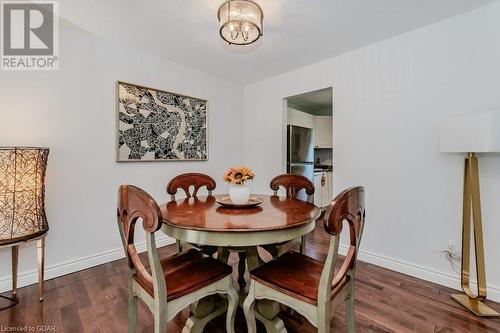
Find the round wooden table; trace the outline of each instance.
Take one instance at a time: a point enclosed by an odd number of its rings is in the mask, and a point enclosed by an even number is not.
[[[246,251],[246,259],[249,271],[260,265],[261,261],[258,255],[257,246],[285,242],[298,238],[314,230],[316,220],[320,214],[320,209],[310,203],[284,197],[265,195],[256,195],[264,201],[254,208],[226,208],[216,202],[216,197],[210,196],[192,197],[169,202],[160,206],[163,219],[162,231],[169,236],[182,241],[196,244],[216,246],[220,248],[218,259],[227,262],[229,252],[223,249],[234,248]],[[257,306],[257,318],[265,324],[268,332],[276,331],[282,331],[284,327],[282,322],[277,316],[279,308],[276,303],[262,302],[261,306]],[[204,310],[196,309],[196,304],[192,309],[194,313],[206,314]],[[197,327],[202,327],[208,319],[204,319]],[[220,310],[212,312],[214,316],[221,314]],[[194,326],[198,324],[193,322],[188,325]]]
[[[252,208],[226,208],[217,203],[214,196],[194,197],[169,202],[160,206],[163,219],[162,230],[168,235],[179,240],[198,244],[225,247],[241,247],[254,246],[277,243],[292,240],[314,230],[314,221],[320,216],[320,210],[311,203],[283,197],[264,195],[256,195],[263,200],[262,204]]]

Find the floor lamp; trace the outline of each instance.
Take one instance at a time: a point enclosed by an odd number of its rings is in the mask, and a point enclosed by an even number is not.
[[[0,248],[10,247],[12,251],[12,297],[0,296],[0,297],[11,301],[10,305],[0,308],[2,310],[13,306],[18,303],[17,294],[17,279],[19,246],[32,241],[37,241],[39,277],[39,293],[40,301],[43,301],[44,275],[44,258],[45,238],[49,229],[45,211],[45,175],[49,150],[48,148],[19,147],[0,147]]]
[[[478,316],[499,316],[499,314],[481,301],[486,299],[487,293],[482,224],[480,193],[478,159],[475,153],[491,153],[500,152],[500,112],[483,112],[456,116],[446,119],[441,126],[440,151],[448,153],[465,153],[463,201],[461,277],[462,294],[452,294],[451,297]],[[477,295],[472,290],[470,281],[471,237],[474,236],[474,251],[476,259]]]

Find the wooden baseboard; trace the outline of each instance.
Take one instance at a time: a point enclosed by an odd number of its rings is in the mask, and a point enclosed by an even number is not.
[[[402,261],[398,259],[392,258],[386,256],[363,250],[360,250],[358,256],[359,260],[392,270],[418,278],[441,285],[446,286],[461,291],[460,278],[458,274],[454,275],[438,271],[425,267]],[[487,291],[489,300],[500,302],[500,288],[489,284]],[[338,251],[342,254],[347,254],[347,246],[341,244]],[[473,281],[471,284],[475,289],[478,285]]]

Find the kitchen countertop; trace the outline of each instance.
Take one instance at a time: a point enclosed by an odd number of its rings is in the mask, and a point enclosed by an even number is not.
[[[331,168],[315,168],[314,171],[316,173],[328,172],[332,172],[334,170]]]

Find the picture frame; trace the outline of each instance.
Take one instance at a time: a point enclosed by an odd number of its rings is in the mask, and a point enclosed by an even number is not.
[[[208,113],[208,101],[203,99],[122,81],[117,81],[116,86],[117,109],[116,146],[116,161],[121,162],[144,161],[207,161],[209,156],[208,129],[209,120]]]

